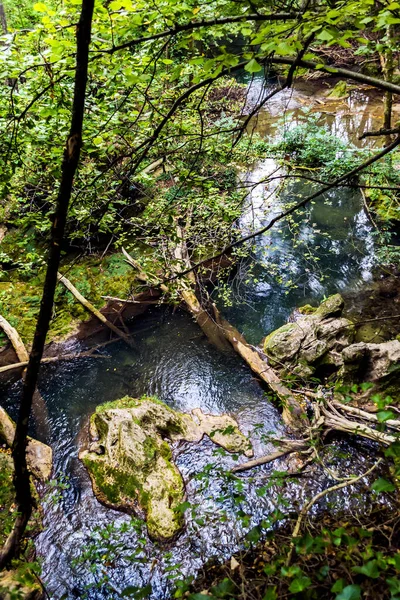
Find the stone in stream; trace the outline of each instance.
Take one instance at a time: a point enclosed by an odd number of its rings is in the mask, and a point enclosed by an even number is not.
[[[169,443],[180,440],[199,442],[206,434],[214,442],[230,452],[239,452],[249,456],[253,454],[249,440],[241,433],[235,420],[227,415],[208,415],[196,408],[192,415],[181,413],[170,408],[156,398],[144,397],[137,399],[126,397],[99,406],[91,417],[89,431],[90,443],[88,448],[81,451],[79,456],[89,471],[94,492],[99,501],[111,507],[129,512],[143,510],[146,516],[149,535],[155,539],[169,539],[179,532],[183,525],[183,516],[179,508],[185,497],[185,487],[180,473],[173,461]]]
[[[34,477],[39,480],[46,481],[50,478],[52,467],[52,449],[45,444],[28,436],[27,453],[27,462],[29,470]],[[0,441],[4,442],[10,449],[13,443],[16,425],[4,409],[0,406]]]
[[[271,365],[284,373],[292,373],[307,378],[317,374],[319,369],[329,373],[343,365],[341,354],[342,350],[352,342],[354,335],[354,327],[352,322],[341,316],[344,306],[343,298],[337,293],[324,301],[317,309],[308,305],[296,311],[296,320],[283,326],[270,334],[264,340],[263,349],[268,358]]]

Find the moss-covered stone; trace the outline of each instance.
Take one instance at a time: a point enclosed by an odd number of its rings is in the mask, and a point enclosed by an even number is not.
[[[231,452],[242,452],[248,456],[253,455],[249,441],[239,430],[236,422],[227,415],[205,415],[198,409],[191,415],[177,412],[155,398],[145,397],[138,399],[127,397],[100,405],[90,419],[90,446],[80,453],[80,458],[88,469],[96,496],[102,502],[115,508],[131,512],[144,511],[150,536],[159,539],[169,539],[183,527],[183,516],[177,508],[185,498],[185,489],[181,474],[172,460],[172,453],[168,441],[186,440],[196,442],[206,434],[213,441]]]
[[[318,368],[329,366],[338,369],[342,363],[340,356],[341,350],[352,342],[354,334],[354,328],[352,323],[341,316],[344,306],[343,298],[338,294],[328,297],[317,309],[307,305],[298,311],[300,315],[295,322],[288,323],[267,336],[264,341],[263,348],[269,359],[272,366],[281,370],[282,374],[291,373],[306,379],[313,376],[318,376]]]

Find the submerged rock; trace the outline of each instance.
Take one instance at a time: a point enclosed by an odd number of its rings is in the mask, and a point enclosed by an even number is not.
[[[27,453],[27,461],[28,467],[32,475],[38,479],[46,482],[50,477],[52,469],[52,449],[45,444],[28,436]],[[0,407],[0,441],[3,441],[10,449],[14,439],[16,425],[4,409]]]
[[[179,508],[185,497],[185,489],[181,474],[172,460],[172,452],[168,441],[184,440],[194,442],[200,441],[204,435],[208,435],[212,441],[231,452],[241,452],[248,456],[253,454],[249,440],[241,433],[235,420],[227,415],[204,415],[200,409],[193,410],[193,416],[175,411],[155,398],[145,397],[139,399],[125,398],[98,406],[90,421],[90,444],[88,449],[80,452],[80,458],[88,469],[92,482],[94,492],[99,500],[109,506],[130,512],[142,509],[146,515],[149,534],[154,539],[169,539],[183,527],[183,516]]]
[[[353,323],[341,316],[344,306],[343,298],[338,293],[323,302],[316,310],[308,305],[298,311],[295,322],[288,323],[266,337],[264,343],[264,351],[270,360],[271,365],[279,369],[283,372],[293,373],[306,378],[318,373],[318,369],[326,371],[334,370],[342,365],[341,351],[350,344],[354,336],[354,330]]]

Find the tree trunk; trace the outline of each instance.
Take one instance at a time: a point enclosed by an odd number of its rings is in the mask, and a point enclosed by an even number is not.
[[[33,343],[23,387],[12,453],[14,464],[14,482],[16,493],[16,510],[18,515],[13,528],[0,554],[0,569],[2,569],[18,554],[25,529],[31,515],[33,505],[26,459],[26,450],[28,425],[42,357],[47,334],[51,320],[59,265],[69,203],[75,174],[78,165],[82,143],[82,135],[88,68],[89,50],[94,0],[82,0],[82,7],[76,35],[77,41],[76,63],[74,93],[70,131],[67,140],[63,158],[61,179],[51,233],[51,239],[41,303]]]
[[[0,31],[5,34],[7,33],[7,22],[5,10],[4,5],[1,1],[0,3]]]
[[[394,63],[392,43],[394,32],[393,25],[388,25],[387,30],[388,45],[383,58],[383,69],[385,81],[392,83],[394,72]],[[392,118],[393,93],[386,90],[384,98],[384,118],[383,129],[391,129]],[[385,139],[385,144],[386,146],[390,144],[392,140],[391,136],[387,135]]]

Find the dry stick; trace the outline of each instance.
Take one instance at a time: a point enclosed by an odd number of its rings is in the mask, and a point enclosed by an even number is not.
[[[263,465],[273,461],[279,458],[287,455],[291,453],[298,452],[309,448],[309,443],[297,441],[299,442],[294,441],[292,447],[287,447],[282,450],[278,451],[262,457],[234,466],[231,470],[232,473],[240,472],[251,469],[255,467]]]
[[[234,248],[239,246],[271,229],[275,224],[284,218],[292,214],[326,192],[336,187],[344,181],[354,176],[392,151],[400,144],[400,135],[390,145],[383,149],[375,155],[371,157],[360,165],[314,193],[285,211],[282,212],[275,217],[264,227],[226,246],[222,251],[215,255],[199,262],[189,268],[178,273],[163,281],[166,283],[188,274],[204,265],[211,260],[215,260],[223,256]]]
[[[15,328],[11,326],[9,322],[5,318],[0,315],[0,326],[3,330],[9,339],[12,345],[19,360],[26,365],[29,360],[29,356],[24,344]]]
[[[68,354],[60,356],[50,357],[46,357],[41,359],[41,363],[52,363],[52,362],[73,360],[73,359],[86,357],[97,358],[108,358],[107,356],[98,354],[99,355],[94,355],[92,350],[76,354]],[[28,361],[22,361],[20,362],[11,364],[0,367],[0,374],[8,371],[13,370],[27,366]]]
[[[0,570],[10,563],[13,558],[18,555],[24,533],[32,512],[33,502],[30,486],[30,478],[26,458],[26,449],[29,420],[40,368],[40,364],[52,315],[57,278],[57,272],[59,267],[68,209],[75,173],[78,165],[82,143],[82,135],[88,68],[88,57],[91,34],[91,29],[94,6],[94,0],[82,0],[81,12],[76,34],[77,47],[74,92],[70,130],[66,142],[61,170],[61,177],[54,216],[51,229],[51,239],[41,303],[27,369],[24,381],[12,451],[14,466],[14,483],[16,494],[16,518],[13,528],[0,553]]]
[[[62,283],[73,295],[83,306],[105,325],[127,343],[130,347],[134,347],[132,340],[123,332],[105,317],[96,307],[83,297],[80,293],[66,277],[58,273],[57,276],[58,281]]]
[[[345,412],[361,417],[366,420],[373,422],[378,423],[380,422],[376,414],[371,413],[355,407],[343,404],[337,401],[333,400],[330,404],[336,408]],[[393,419],[389,419],[385,421],[385,425],[400,431],[400,420]]]
[[[102,298],[106,300],[111,301],[127,304],[135,304],[139,305],[144,304],[161,304],[165,303],[161,298],[157,300],[142,300],[144,301],[136,300],[129,298],[125,299],[111,296],[102,296]]]
[[[292,558],[294,547],[294,541],[298,536],[302,522],[308,512],[316,502],[331,492],[339,490],[356,483],[371,473],[383,460],[381,457],[373,466],[364,473],[358,476],[341,483],[337,484],[318,493],[304,506],[300,512],[292,534],[292,540],[290,546],[290,550],[286,562],[286,566],[289,566]]]

